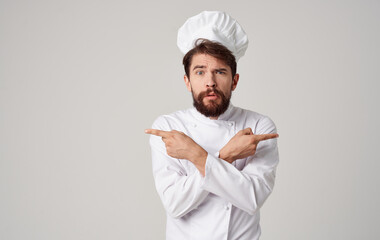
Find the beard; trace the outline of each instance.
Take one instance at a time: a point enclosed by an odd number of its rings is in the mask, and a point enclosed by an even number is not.
[[[208,117],[218,117],[225,112],[228,108],[230,103],[231,94],[231,92],[227,98],[221,91],[220,91],[216,89],[207,89],[207,91],[201,92],[198,96],[194,96],[194,92],[192,90],[193,101],[193,105],[197,110],[199,112],[205,116]],[[211,91],[221,99],[221,103],[218,104],[217,101],[213,100],[209,100],[209,101],[208,105],[204,104],[203,100]]]

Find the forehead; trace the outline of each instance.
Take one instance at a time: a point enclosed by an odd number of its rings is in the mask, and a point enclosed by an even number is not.
[[[203,66],[207,68],[225,68],[229,70],[230,70],[230,68],[226,63],[225,61],[219,59],[207,54],[195,54],[192,58],[191,65],[191,69],[195,66]]]

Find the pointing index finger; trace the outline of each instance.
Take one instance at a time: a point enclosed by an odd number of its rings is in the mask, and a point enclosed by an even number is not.
[[[258,141],[261,141],[270,139],[279,137],[279,135],[275,133],[271,134],[268,134],[256,135]]]
[[[147,129],[146,128],[145,133],[150,134],[161,137],[166,137],[168,133],[169,132],[161,130],[155,129]]]

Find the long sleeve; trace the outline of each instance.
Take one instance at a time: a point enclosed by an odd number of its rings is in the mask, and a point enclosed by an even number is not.
[[[273,190],[275,178],[276,169],[279,159],[277,145],[277,138],[259,142],[255,155],[248,158],[245,166],[241,171],[231,164],[215,156],[209,154],[206,163],[206,173],[202,183],[202,188],[230,202],[235,206],[252,215],[260,208]],[[255,129],[255,134],[276,133],[276,128],[274,124],[269,118],[265,117],[259,121]]]
[[[208,195],[208,192],[201,188],[203,178],[198,171],[189,172],[183,167],[181,160],[170,157],[166,152],[166,148],[164,143],[160,137],[155,136],[151,136],[150,141],[152,157],[152,162],[153,172],[156,188],[166,211],[172,218],[180,218],[192,210],[198,207]],[[162,116],[156,120],[151,128],[169,131],[172,129]],[[186,163],[187,160],[182,160]]]

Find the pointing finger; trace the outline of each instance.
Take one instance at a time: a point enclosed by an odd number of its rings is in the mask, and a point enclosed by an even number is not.
[[[150,134],[161,137],[166,137],[168,134],[168,132],[166,131],[155,129],[146,129],[145,132],[146,134]]]
[[[256,139],[259,141],[260,141],[276,138],[280,136],[277,134],[263,134],[261,135],[256,135]]]

